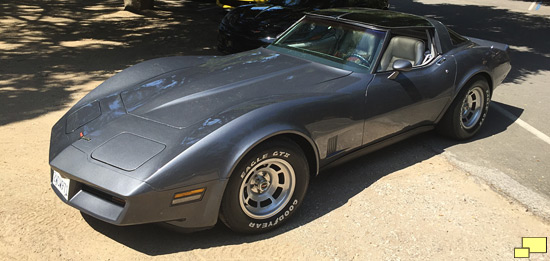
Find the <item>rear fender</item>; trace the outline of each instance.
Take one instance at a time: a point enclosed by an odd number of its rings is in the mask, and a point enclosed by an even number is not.
[[[461,79],[456,85],[456,88],[454,94],[453,100],[463,88],[467,86],[470,81],[477,76],[483,76],[483,78],[487,80],[492,93],[493,87],[493,80],[490,73],[489,72],[488,68],[483,66],[477,66],[475,67],[470,69]]]
[[[438,123],[443,117],[460,92],[464,87],[467,87],[468,83],[474,78],[481,75],[487,80],[492,93],[493,88],[492,84],[492,80],[490,75],[485,67],[481,66],[477,66],[472,68],[466,73],[462,76],[460,81],[455,84],[455,89],[452,98],[441,113],[436,120]]]

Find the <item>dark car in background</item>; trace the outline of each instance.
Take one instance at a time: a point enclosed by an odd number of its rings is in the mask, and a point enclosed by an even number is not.
[[[219,6],[223,8],[234,8],[238,6],[250,4],[259,3],[264,3],[268,1],[269,0],[217,0],[216,2],[218,6]]]
[[[260,47],[264,47],[270,44],[283,32],[299,19],[307,12],[315,10],[327,8],[350,7],[364,7],[382,9],[387,9],[389,0],[269,0],[265,3],[261,4],[242,5],[228,12],[220,23],[218,41],[218,50],[225,53],[232,53],[254,49]]]

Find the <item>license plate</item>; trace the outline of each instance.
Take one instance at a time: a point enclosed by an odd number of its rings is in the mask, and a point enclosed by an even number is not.
[[[56,189],[60,192],[65,199],[66,200],[68,200],[68,195],[69,189],[70,179],[63,178],[58,172],[54,170],[53,173],[52,183]]]

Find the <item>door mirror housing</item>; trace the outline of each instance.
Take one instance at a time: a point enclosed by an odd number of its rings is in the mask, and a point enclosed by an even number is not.
[[[393,63],[392,67],[394,71],[388,76],[388,79],[394,80],[398,76],[400,72],[406,72],[411,70],[413,66],[411,62],[407,60],[399,59]]]
[[[407,60],[399,59],[394,62],[392,66],[393,70],[404,72],[410,71],[411,70],[413,66],[411,62]]]

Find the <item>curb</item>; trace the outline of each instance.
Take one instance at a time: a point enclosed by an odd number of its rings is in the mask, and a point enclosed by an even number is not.
[[[451,152],[446,151],[442,153],[451,163],[451,164],[480,179],[492,188],[496,192],[521,204],[530,212],[543,219],[544,222],[550,223],[550,200],[544,196],[537,193],[526,187],[499,170],[484,167],[461,161]]]

